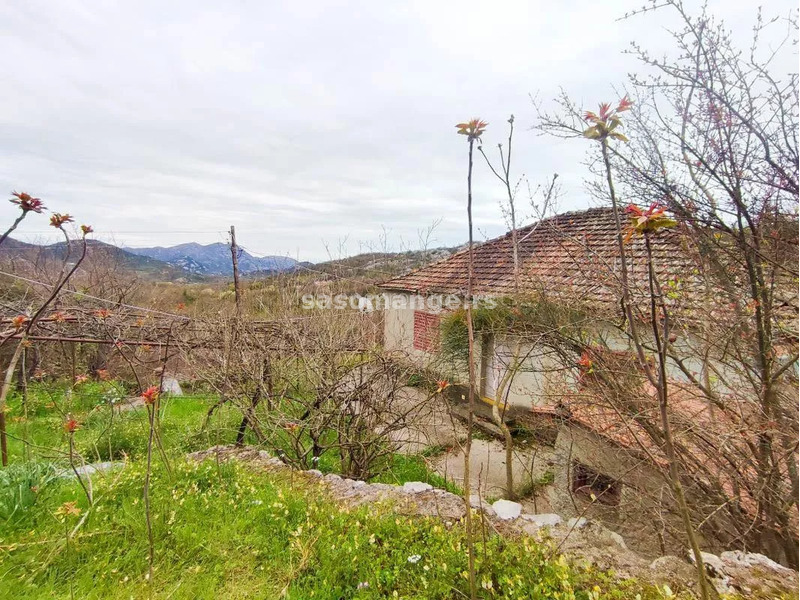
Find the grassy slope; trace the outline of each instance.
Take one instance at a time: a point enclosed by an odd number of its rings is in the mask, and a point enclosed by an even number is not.
[[[278,598],[284,591],[287,598],[455,598],[467,592],[465,547],[462,527],[447,530],[439,520],[397,517],[388,506],[363,508],[350,512],[339,512],[314,483],[249,472],[231,465],[218,465],[212,460],[199,465],[176,460],[171,480],[162,466],[156,466],[152,487],[153,522],[156,552],[153,591],[158,598]],[[85,524],[67,548],[64,531],[74,526],[87,510],[86,500],[74,482],[54,483],[41,492],[36,505],[0,529],[0,597],[17,598],[68,597],[71,585],[77,598],[139,598],[148,595],[147,539],[142,498],[143,464],[136,461],[119,473],[95,482],[95,506]],[[614,587],[605,576],[571,567],[562,559],[550,558],[548,548],[526,539],[508,541],[495,535],[481,552],[478,565],[481,597],[550,598],[635,597],[635,589]],[[55,517],[59,505],[76,500],[82,511],[80,516]]]
[[[63,429],[64,416],[70,413],[82,426],[75,434],[75,446],[88,462],[118,460],[124,456],[137,461],[145,456],[148,426],[146,414],[143,409],[110,416],[107,403],[112,398],[117,402],[128,394],[118,383],[84,383],[74,391],[65,393],[66,388],[52,385],[32,385],[27,408],[28,419],[19,394],[12,395],[9,402],[9,450],[11,463],[25,460],[23,439],[27,436],[34,448],[30,453],[40,458],[63,458],[67,447],[67,436]],[[164,397],[161,402],[160,429],[163,445],[172,456],[220,444],[231,443],[235,438],[242,414],[229,404],[219,407],[205,427],[206,414],[216,399],[202,393],[175,398]],[[459,493],[459,489],[443,478],[428,470],[422,456],[393,455],[386,470],[372,481],[399,484],[409,481],[422,481]],[[337,454],[330,452],[322,456],[319,467],[324,472],[337,472],[339,467]],[[247,443],[256,443],[248,434]]]
[[[12,462],[24,459],[24,446],[22,441],[26,434],[34,446],[33,453],[45,458],[56,458],[58,454],[49,449],[57,448],[65,452],[68,439],[63,429],[64,415],[71,414],[82,426],[75,434],[75,446],[88,462],[121,458],[123,453],[134,459],[143,457],[146,449],[148,423],[146,413],[141,409],[111,416],[108,406],[110,398],[117,402],[129,395],[119,383],[85,383],[72,391],[62,386],[48,385],[32,385],[26,413],[18,393],[9,399],[9,454]],[[204,418],[214,399],[200,394],[176,398],[165,398],[160,412],[161,430],[164,446],[174,453],[195,450],[232,440],[240,419],[239,413],[232,407],[224,406],[214,414],[207,427],[203,427]]]
[[[151,498],[155,544],[154,598],[169,598],[326,598],[412,598],[458,598],[467,592],[465,545],[461,526],[448,530],[437,520],[399,517],[386,505],[341,513],[314,482],[249,472],[231,465],[186,463],[184,452],[231,441],[239,419],[234,409],[219,410],[206,430],[200,428],[212,399],[200,396],[166,401],[161,416],[162,435],[173,473],[171,478],[159,457],[155,459]],[[142,497],[146,420],[140,411],[116,418],[109,429],[108,410],[95,409],[113,389],[111,384],[86,384],[71,397],[49,387],[34,387],[28,406],[29,421],[23,421],[19,396],[11,400],[12,467],[7,476],[31,471],[31,463],[22,462],[21,432],[28,423],[28,436],[42,448],[33,451],[36,458],[58,455],[44,448],[66,448],[61,412],[71,412],[84,426],[76,435],[76,444],[84,453],[104,459],[125,452],[131,459],[123,471],[94,478],[95,506],[67,548],[63,535],[87,514],[88,505],[81,489],[73,479],[51,479],[45,485],[19,477],[0,491],[0,503],[18,488],[29,496],[29,506],[0,521],[0,598],[69,598],[71,586],[76,598],[142,598],[151,593],[146,579],[148,548]],[[603,574],[581,571],[550,555],[550,550],[529,540],[505,540],[496,536],[479,545],[479,577],[482,598],[558,598],[635,597],[634,583],[622,590]],[[421,457],[397,457],[379,480],[398,483],[409,480],[426,480],[442,485],[426,468]],[[81,515],[57,516],[64,502],[77,502]],[[336,468],[332,462],[319,465],[325,470]]]

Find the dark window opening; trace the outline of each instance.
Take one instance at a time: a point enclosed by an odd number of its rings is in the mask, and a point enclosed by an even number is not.
[[[608,505],[617,506],[620,502],[622,484],[616,480],[610,477],[597,472],[583,464],[575,462],[572,467],[572,492],[580,495],[584,495],[590,498],[594,496],[598,502]]]

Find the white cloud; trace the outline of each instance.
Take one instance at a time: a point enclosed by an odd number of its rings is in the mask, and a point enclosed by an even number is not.
[[[527,94],[553,97],[561,85],[579,99],[593,104],[609,97],[636,63],[620,52],[632,38],[657,45],[663,24],[652,16],[626,21],[615,20],[635,3],[576,0],[565,2],[295,2],[46,2],[42,0],[0,5],[0,52],[4,57],[4,93],[0,98],[0,191],[24,190],[42,197],[55,210],[74,213],[79,221],[92,223],[100,236],[133,245],[169,245],[190,240],[218,242],[232,223],[242,244],[259,254],[298,254],[308,260],[325,259],[324,239],[333,244],[348,235],[354,252],[359,240],[376,242],[386,226],[395,245],[416,243],[417,230],[442,217],[434,238],[441,244],[457,244],[465,240],[464,189],[465,145],[452,125],[477,115],[489,121],[488,147],[504,137],[507,114],[517,115],[515,168],[537,183],[558,171],[566,194],[564,209],[588,205],[582,184],[584,145],[539,138],[528,130],[535,116]],[[480,162],[476,174],[476,225],[489,236],[505,229],[496,203],[503,193]],[[717,7],[744,35],[753,12],[750,2],[741,1]],[[31,236],[48,229],[42,216],[24,225]],[[14,207],[0,202],[0,220],[13,218]]]

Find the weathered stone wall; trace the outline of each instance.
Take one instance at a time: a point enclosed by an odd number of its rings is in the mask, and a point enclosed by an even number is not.
[[[570,557],[593,564],[599,568],[613,570],[618,578],[634,577],[651,583],[668,584],[675,590],[696,590],[696,571],[688,561],[673,555],[663,556],[653,561],[629,549],[624,537],[585,517],[563,518],[557,514],[526,514],[518,503],[503,500],[490,504],[478,496],[472,496],[469,504],[489,526],[486,530],[488,535],[531,536],[541,543],[548,543]],[[448,528],[456,525],[465,516],[466,506],[461,497],[421,482],[408,482],[401,486],[346,479],[334,474],[323,475],[320,471],[312,470],[299,473],[312,485],[319,484],[331,498],[346,507],[385,501],[396,513],[441,519]],[[718,555],[703,553],[709,579],[720,593],[738,593],[747,598],[757,594],[767,597],[783,594],[796,595],[799,573],[781,566],[763,555],[731,551]],[[230,446],[216,446],[190,455],[191,460],[238,460],[253,468],[288,474],[291,469],[266,452],[254,448]]]

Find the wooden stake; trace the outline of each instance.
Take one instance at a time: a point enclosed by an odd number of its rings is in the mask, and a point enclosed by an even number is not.
[[[238,257],[238,248],[235,235],[235,228],[232,224],[230,228],[231,248],[233,272],[235,297],[237,314],[241,314],[241,296],[239,280]]]

